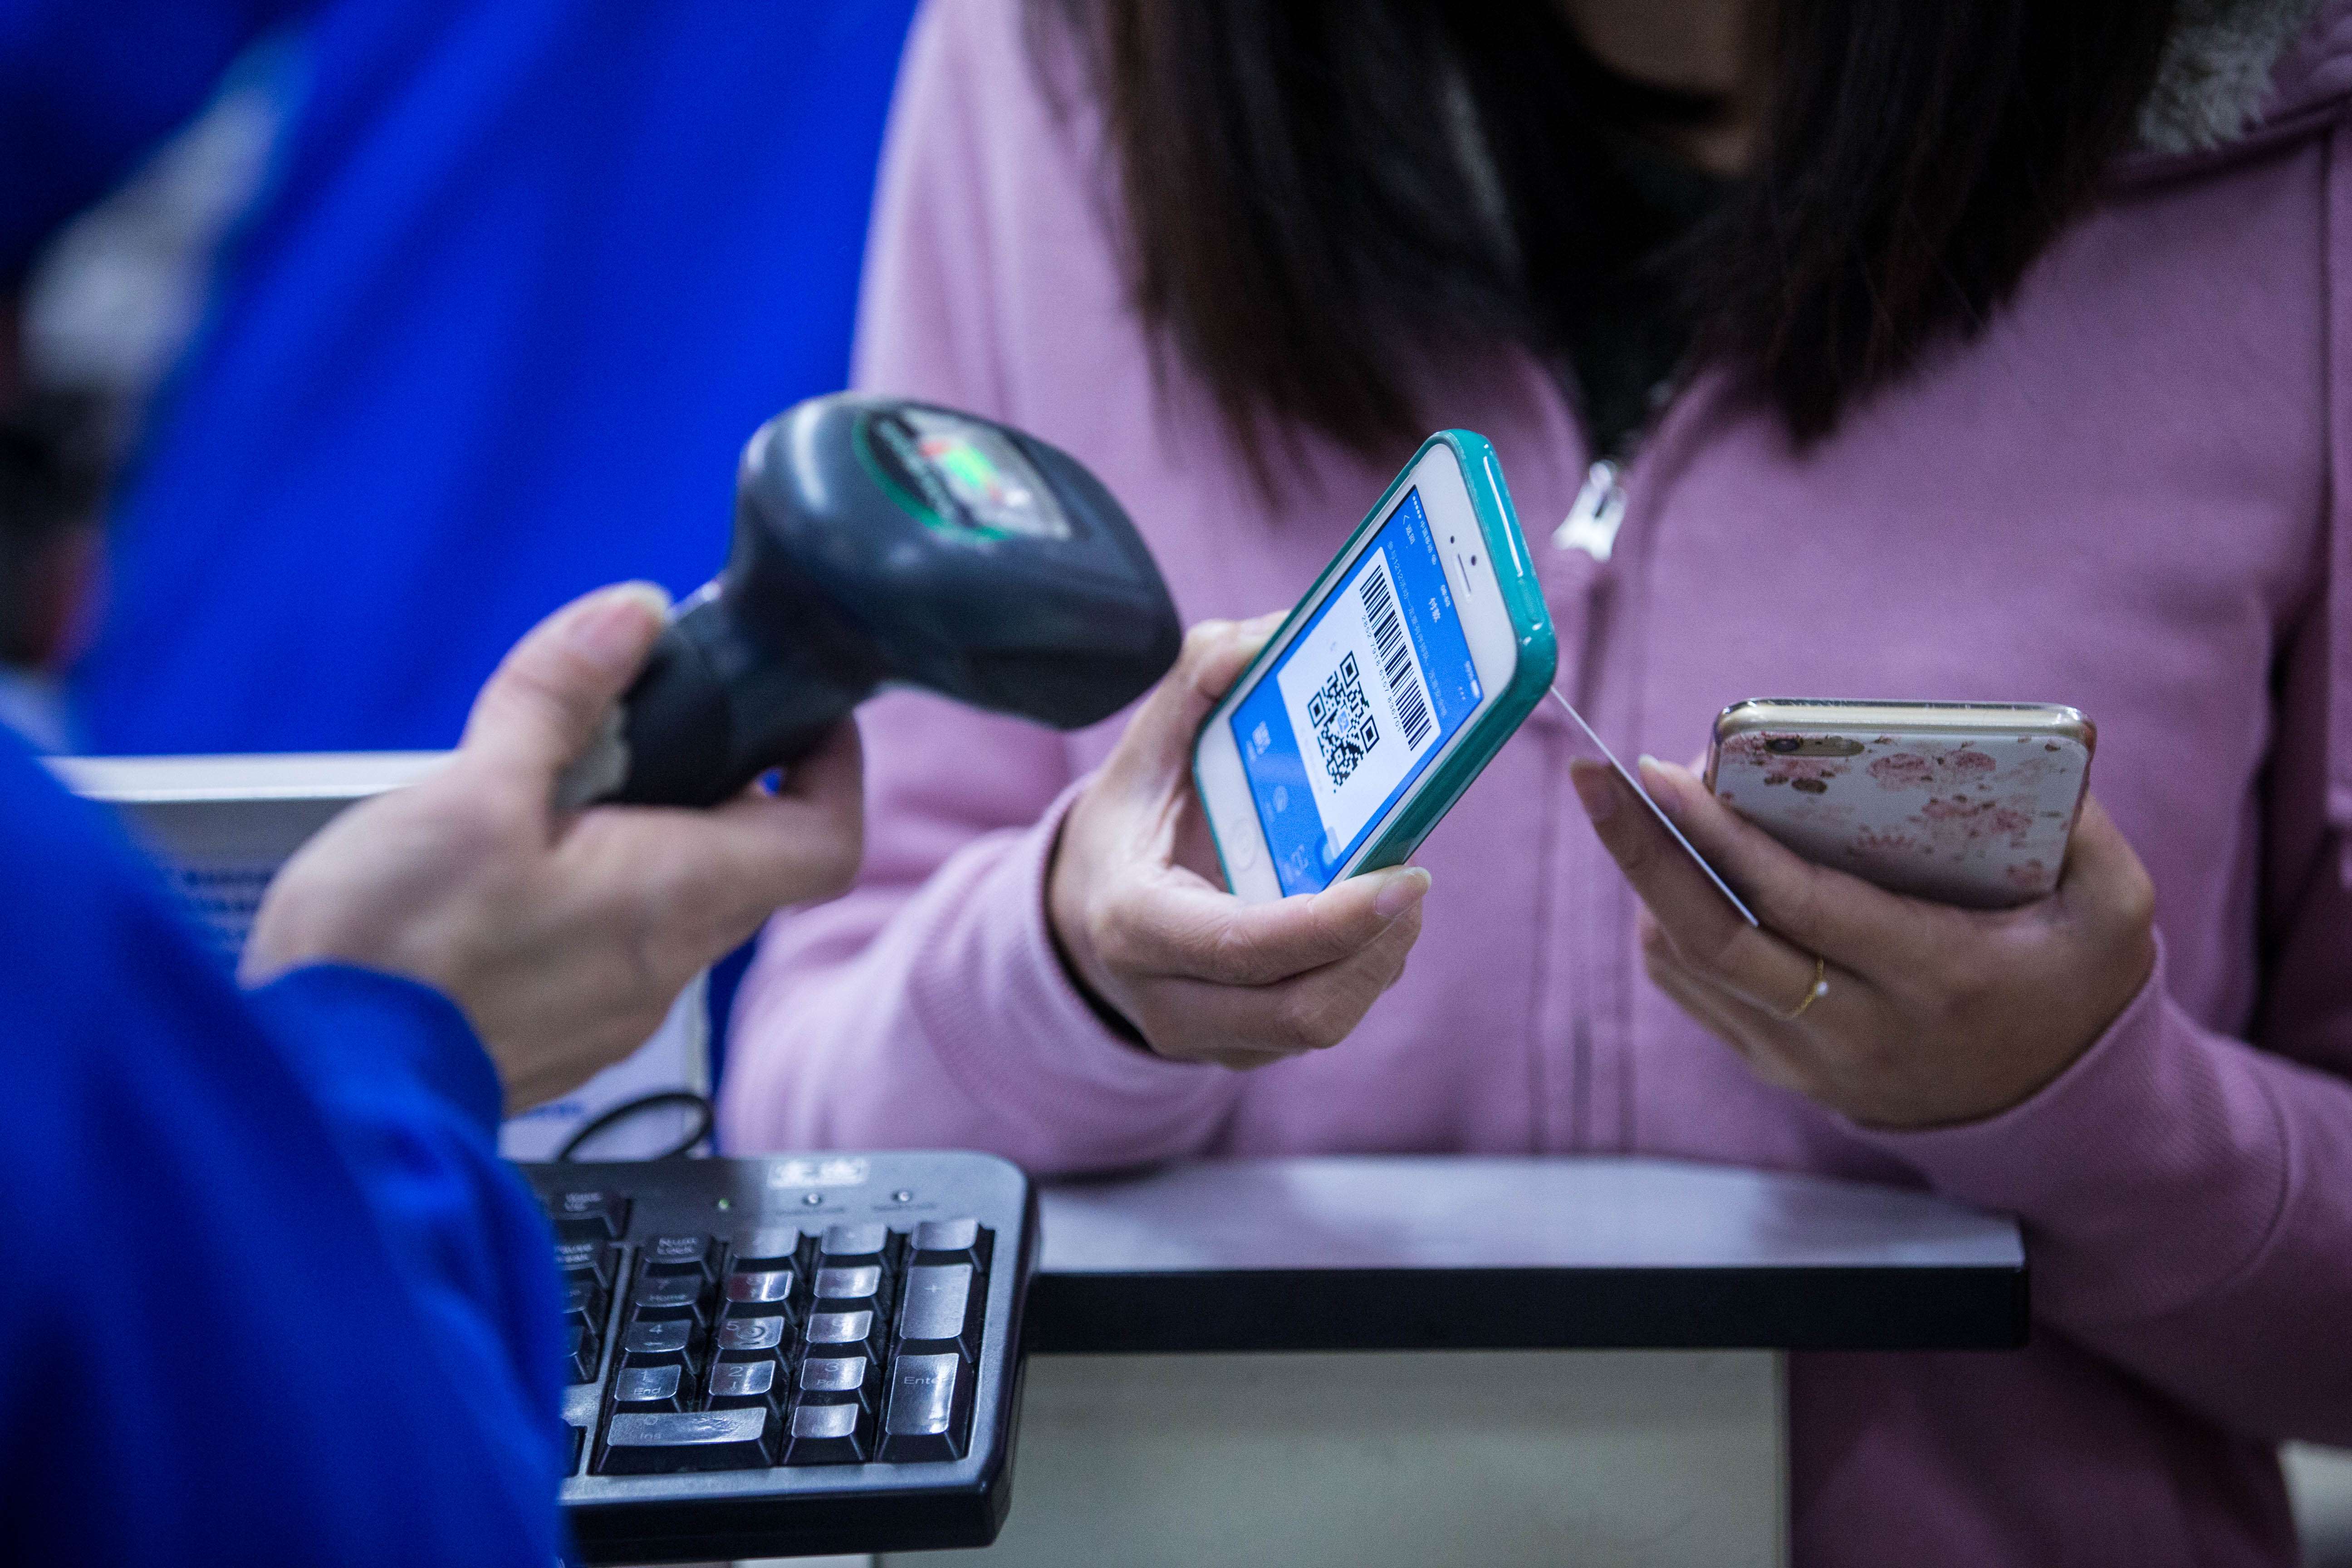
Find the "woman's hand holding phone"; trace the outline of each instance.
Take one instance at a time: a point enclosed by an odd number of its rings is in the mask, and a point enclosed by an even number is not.
[[[1338,1044],[1401,973],[1418,932],[1428,873],[1404,866],[1341,880],[1320,892],[1253,906],[1222,890],[1192,779],[1192,751],[1202,722],[1284,619],[1279,613],[1244,623],[1208,622],[1192,628],[1176,666],[1145,700],[1108,758],[1066,817],[1048,877],[1048,920],[1067,968],[1094,998],[1130,1024],[1154,1053],[1171,1058],[1246,1069]]]
[[[1609,769],[1580,760],[1572,780],[1599,835],[1643,900],[1643,947],[1650,978],[1692,1016],[1739,1052],[1762,1079],[1798,1090],[1864,1124],[1911,1129],[1985,1119],[2030,1098],[2088,1049],[2144,985],[2154,963],[2153,887],[2139,859],[2095,800],[2086,798],[2054,893],[2015,909],[1980,911],[1906,897],[1801,858],[1714,798],[1691,771],[1643,759],[1643,783],[1662,808],[1758,911],[1761,931],[1742,921]]]

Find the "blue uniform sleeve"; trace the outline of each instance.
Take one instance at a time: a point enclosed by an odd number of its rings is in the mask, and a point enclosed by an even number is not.
[[[7,1556],[26,1561],[105,1563],[551,1563],[560,1548],[557,1304],[547,1227],[528,1191],[494,1152],[499,1087],[480,1047],[453,1005],[422,985],[352,968],[309,968],[247,997],[201,947],[105,818],[56,789],[16,746],[0,742],[0,1494],[8,1498]]]
[[[0,289],[16,283],[39,243],[67,218],[106,194],[145,152],[201,106],[234,57],[258,36],[310,8],[311,0],[8,0],[0,5]]]

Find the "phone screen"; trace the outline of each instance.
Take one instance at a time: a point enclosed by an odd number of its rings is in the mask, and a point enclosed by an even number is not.
[[[1416,488],[1408,491],[1302,628],[1234,711],[1230,722],[1281,889],[1286,895],[1320,890],[1476,709],[1483,694],[1423,503]]]
[[[916,502],[925,522],[950,531],[966,531],[984,536],[1069,539],[1071,523],[1051,489],[1004,432],[944,410],[908,406],[868,415],[860,427],[866,448],[897,488]]]

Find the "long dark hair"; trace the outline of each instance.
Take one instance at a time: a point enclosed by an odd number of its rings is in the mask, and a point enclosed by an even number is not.
[[[1515,342],[1550,357],[1608,279],[1664,268],[1690,307],[1699,352],[1748,375],[1802,442],[1825,435],[1857,397],[1903,372],[1939,333],[1972,331],[2002,301],[2126,144],[2171,26],[2171,0],[1777,0],[1757,39],[1762,138],[1750,173],[1701,229],[1664,252],[1600,147],[1628,124],[1703,116],[1708,106],[1640,88],[1601,68],[1570,32],[1555,0],[1030,0],[1040,48],[1076,35],[1115,157],[1132,297],[1144,319],[1200,377],[1257,466],[1269,430],[1313,428],[1368,455],[1412,444],[1424,421],[1412,388],[1467,349]],[[1465,178],[1464,113],[1471,114],[1492,178]]]

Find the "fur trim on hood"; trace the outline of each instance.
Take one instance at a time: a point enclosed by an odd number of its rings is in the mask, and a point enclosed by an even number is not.
[[[2140,112],[2138,133],[2143,149],[2157,153],[2181,154],[2210,150],[2235,140],[2251,129],[2273,86],[2274,68],[2318,12],[2323,0],[2180,0],[2179,23],[2168,45],[2156,83]]]

